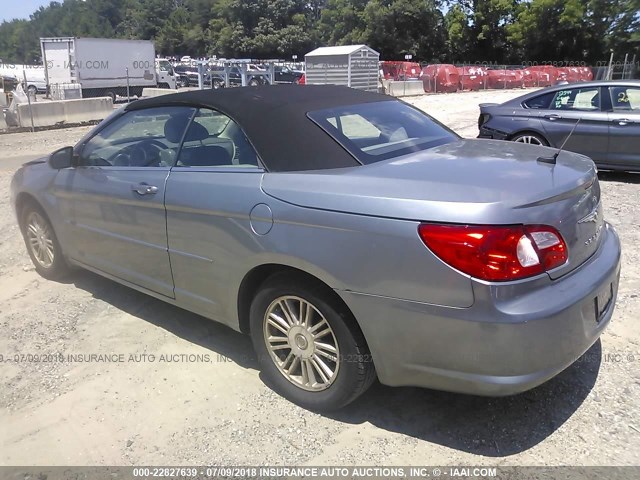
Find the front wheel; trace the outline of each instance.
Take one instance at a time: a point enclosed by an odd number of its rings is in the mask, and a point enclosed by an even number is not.
[[[261,369],[268,382],[277,393],[302,407],[318,411],[335,410],[351,402],[367,390],[375,378],[375,371],[371,357],[361,332],[355,325],[350,315],[332,295],[330,291],[300,275],[280,274],[266,281],[252,302],[250,314],[252,340]]]
[[[543,146],[549,146],[548,142],[544,138],[537,134],[531,133],[522,133],[524,134],[519,134],[512,138],[512,141],[519,143],[522,143]]]
[[[62,254],[61,248],[51,224],[44,213],[39,207],[30,204],[24,207],[21,217],[21,226],[24,239],[28,252],[37,272],[46,279],[56,279],[61,277],[68,273],[69,268]]]

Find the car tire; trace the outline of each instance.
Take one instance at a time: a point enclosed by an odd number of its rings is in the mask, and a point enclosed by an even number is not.
[[[365,392],[376,378],[373,362],[364,338],[351,314],[340,303],[329,288],[302,275],[285,273],[273,276],[263,283],[251,305],[250,312],[251,337],[265,381],[273,390],[294,403],[313,411],[330,411],[343,407]],[[310,312],[305,322],[296,322],[302,311]]]
[[[215,89],[225,88],[223,87],[225,86],[224,84],[221,80],[213,80],[212,84],[212,88]]]
[[[253,87],[258,86],[262,83],[258,80],[259,79],[254,78],[249,81],[248,85]]]
[[[104,95],[104,96],[109,97],[112,99],[112,103],[115,104],[116,102],[117,96],[115,92],[113,91],[106,91]]]
[[[27,89],[27,92],[31,95],[36,95],[37,93],[37,87],[34,85],[29,85]]]
[[[21,211],[21,220],[20,224],[23,237],[28,253],[37,272],[43,277],[47,279],[58,279],[68,274],[70,269],[63,255],[61,247],[51,224],[43,210],[35,204],[30,202]]]
[[[531,132],[524,132],[519,134],[518,134],[511,138],[511,141],[519,143],[523,143],[528,144],[544,146],[549,146],[549,144],[545,138],[535,133]]]

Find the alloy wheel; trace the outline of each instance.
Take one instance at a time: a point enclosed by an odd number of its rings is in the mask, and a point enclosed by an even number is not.
[[[29,247],[32,252],[34,257],[41,267],[48,268],[52,266],[55,259],[54,243],[51,230],[46,220],[37,212],[34,211],[29,214],[26,225],[26,233]]]
[[[543,143],[538,137],[530,135],[524,135],[515,139],[515,142],[536,145],[544,145]]]
[[[339,349],[335,334],[327,320],[315,306],[301,297],[293,296],[282,296],[275,299],[267,308],[263,323],[264,341],[272,360],[282,375],[294,385],[305,390],[317,392],[329,388],[335,380],[340,366]]]

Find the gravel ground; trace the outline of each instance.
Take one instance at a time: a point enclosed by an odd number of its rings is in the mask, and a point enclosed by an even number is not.
[[[76,465],[195,464],[422,465],[637,465],[640,448],[640,327],[638,322],[640,279],[638,246],[640,242],[640,175],[601,174],[606,217],[618,228],[624,247],[622,276],[616,311],[610,327],[587,355],[556,378],[529,392],[509,398],[490,399],[411,388],[389,388],[376,384],[365,396],[338,413],[323,415],[308,412],[277,396],[262,383],[248,338],[229,329],[89,273],[77,272],[65,283],[46,281],[34,273],[9,205],[9,183],[17,164],[78,140],[90,127],[43,132],[0,135],[0,348],[5,361],[0,368],[0,465]],[[407,99],[467,137],[477,135],[478,102],[500,102],[521,93],[506,91],[415,97]],[[101,354],[108,358],[88,358],[82,354]]]

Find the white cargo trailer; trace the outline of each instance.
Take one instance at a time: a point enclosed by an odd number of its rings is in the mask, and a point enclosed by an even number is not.
[[[115,96],[140,96],[144,87],[157,87],[155,49],[153,41],[72,37],[40,38],[42,55],[47,83],[52,91],[55,85],[60,89],[64,85],[79,84],[82,92],[82,97],[110,96],[115,100]],[[175,76],[171,75],[166,81],[168,87],[175,88]],[[168,82],[172,80],[173,86]]]
[[[344,45],[346,46],[320,47],[305,55],[305,84],[328,84],[343,85],[358,89],[373,91],[378,91],[379,64],[379,53],[365,45]]]

